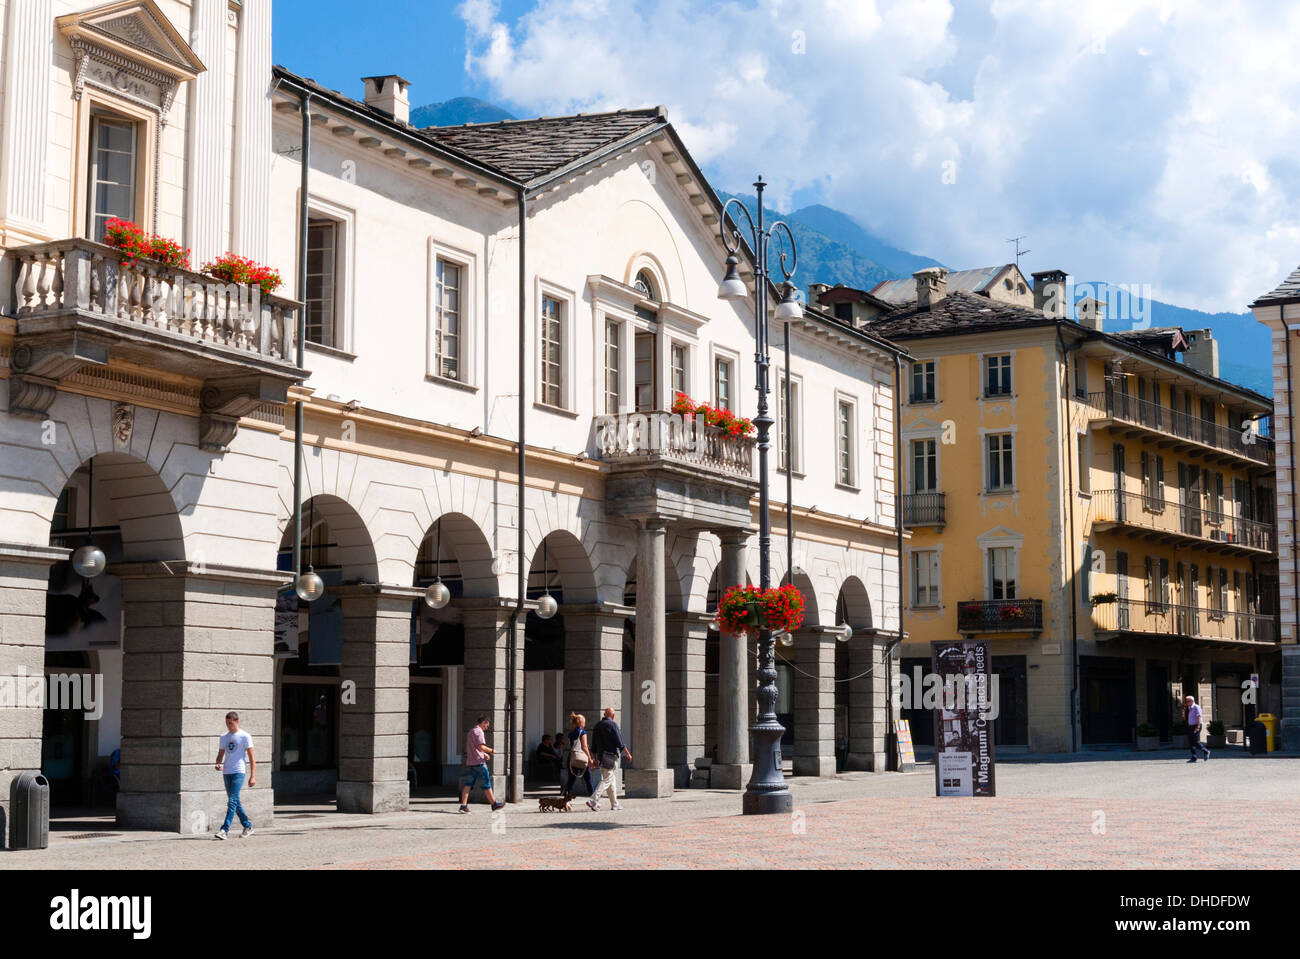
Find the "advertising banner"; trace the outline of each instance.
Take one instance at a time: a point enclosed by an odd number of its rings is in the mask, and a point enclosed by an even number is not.
[[[986,641],[932,642],[932,669],[942,684],[941,704],[934,710],[936,763],[936,795],[993,797],[995,793],[993,714],[990,692],[991,655]]]

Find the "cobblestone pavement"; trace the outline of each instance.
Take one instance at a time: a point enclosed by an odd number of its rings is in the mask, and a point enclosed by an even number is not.
[[[848,774],[832,780],[792,779],[795,816],[741,817],[739,793],[682,790],[670,800],[624,800],[624,811],[592,813],[578,800],[571,814],[542,815],[533,801],[494,815],[483,805],[462,817],[453,799],[419,799],[410,812],[371,816],[339,815],[319,805],[280,805],[274,821],[244,841],[114,830],[110,820],[60,824],[49,849],[0,855],[0,869],[277,868],[863,868],[1300,868],[1300,762],[1227,755],[1192,765],[1180,754],[1169,754],[1048,762],[1006,762],[997,767],[998,797],[991,800],[935,799],[932,766],[903,774]]]

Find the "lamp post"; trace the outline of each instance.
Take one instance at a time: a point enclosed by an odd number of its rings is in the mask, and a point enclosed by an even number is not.
[[[758,431],[760,539],[760,589],[771,589],[771,524],[768,470],[771,418],[767,402],[769,357],[768,326],[769,241],[783,231],[790,243],[788,270],[786,250],[780,250],[779,263],[786,289],[776,312],[777,319],[787,323],[804,315],[789,282],[798,264],[793,234],[788,225],[779,220],[767,228],[764,219],[763,194],[766,184],[760,176],[756,183],[758,220],[756,225],[744,204],[734,198],[725,205],[719,228],[728,254],[726,275],[719,289],[720,300],[743,301],[749,292],[738,271],[743,240],[737,217],[728,228],[728,214],[735,205],[747,223],[755,259],[757,416],[754,421]],[[758,636],[758,718],[750,730],[754,744],[753,773],[743,796],[743,814],[780,814],[792,811],[792,799],[781,769],[780,742],[784,731],[775,714],[777,695],[774,643],[771,631],[761,627]]]

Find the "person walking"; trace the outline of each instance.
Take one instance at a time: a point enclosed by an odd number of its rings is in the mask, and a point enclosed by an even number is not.
[[[1201,741],[1200,736],[1202,725],[1202,711],[1192,695],[1186,695],[1185,700],[1185,713],[1188,730],[1191,757],[1187,762],[1196,763],[1198,756],[1198,749],[1204,753],[1204,760],[1208,761],[1211,755],[1210,751]]]
[[[631,763],[632,755],[622,740],[620,731],[615,721],[615,710],[611,707],[605,707],[604,716],[593,731],[592,737],[595,755],[600,767],[600,783],[587,805],[594,811],[599,807],[599,796],[608,795],[612,811],[617,811],[623,808],[617,800],[616,775],[620,754]]]
[[[494,749],[486,745],[486,732],[490,725],[490,718],[485,714],[480,714],[475,724],[467,732],[465,746],[465,771],[461,781],[461,789],[459,813],[467,815],[470,811],[468,803],[470,793],[477,784],[481,786],[493,812],[503,809],[505,802],[496,802],[492,786],[492,777],[487,761],[494,753]]]
[[[591,764],[591,752],[586,729],[586,716],[573,712],[570,717],[570,729],[568,736],[570,747],[568,758],[567,773],[562,790],[563,797],[570,800],[574,797],[573,786],[579,776],[583,777],[590,797],[595,795]]]
[[[251,788],[255,786],[255,762],[253,744],[250,734],[239,729],[239,714],[231,710],[225,717],[227,732],[220,737],[215,768],[222,773],[228,800],[226,817],[221,829],[213,836],[217,840],[226,840],[234,818],[237,814],[243,828],[239,838],[253,836],[254,827],[242,805],[240,797],[247,772],[247,785]]]

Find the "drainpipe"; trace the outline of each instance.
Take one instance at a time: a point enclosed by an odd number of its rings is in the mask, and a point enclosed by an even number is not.
[[[297,312],[296,341],[296,362],[300,370],[305,369],[305,350],[308,228],[309,210],[308,195],[311,139],[310,94],[305,92],[301,96],[302,145],[298,251],[299,261],[297,296],[300,306]],[[302,487],[304,416],[302,400],[300,396],[295,403],[294,487],[294,518],[293,559],[295,586],[303,571],[302,560]]]
[[[1083,339],[1067,346],[1062,341],[1061,326],[1057,325],[1058,345],[1062,352],[1065,380],[1065,438],[1067,450],[1067,469],[1066,484],[1069,522],[1067,560],[1073,562],[1075,526],[1074,505],[1075,501],[1073,448],[1075,444],[1070,409],[1071,397],[1070,354],[1083,346]],[[1077,752],[1079,744],[1076,730],[1081,722],[1077,708],[1079,693],[1079,672],[1077,603],[1077,575],[1070,575],[1070,639],[1072,670],[1070,702],[1070,730],[1071,752]]]
[[[901,394],[903,378],[903,359],[901,354],[895,354],[895,387],[894,400],[895,442],[895,472],[894,476],[896,496],[895,524],[898,571],[897,580],[898,636],[886,646],[886,702],[887,708],[886,771],[901,771],[897,760],[896,737],[894,725],[892,670],[893,650],[902,643],[904,638],[903,617],[905,594],[903,560],[904,518],[903,513],[902,475],[903,455],[901,444]]]
[[[527,199],[525,191],[522,186],[518,192],[519,244],[518,315],[518,442],[517,446],[518,502],[517,529],[517,603],[511,615],[507,651],[508,688],[507,697],[507,802],[518,803],[523,800],[516,787],[517,735],[517,713],[518,691],[515,687],[517,656],[515,636],[521,617],[525,616],[527,572],[524,566],[525,542],[524,512],[525,507],[526,451],[526,383],[527,365],[526,354],[527,300],[526,243]]]

